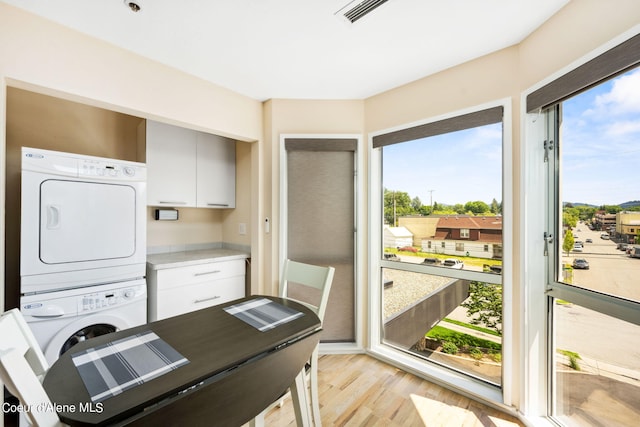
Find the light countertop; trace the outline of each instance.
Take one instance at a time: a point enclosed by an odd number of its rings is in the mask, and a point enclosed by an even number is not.
[[[187,251],[160,253],[147,255],[147,267],[153,270],[156,270],[202,264],[212,262],[226,261],[240,259],[246,259],[250,257],[250,254],[239,250],[220,248],[214,249],[190,250]]]

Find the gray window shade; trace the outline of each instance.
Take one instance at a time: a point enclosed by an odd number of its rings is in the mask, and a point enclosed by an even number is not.
[[[527,112],[532,112],[562,101],[603,81],[640,64],[640,34],[639,34],[566,74],[533,92],[527,96]]]
[[[287,165],[287,258],[315,265],[332,266],[336,268],[323,325],[322,342],[353,342],[355,337],[355,159],[356,139],[305,139],[285,138]],[[289,290],[291,297],[310,302],[317,298],[313,291],[291,284]]]
[[[417,126],[373,137],[373,147],[376,148],[432,136],[448,133],[501,122],[503,117],[503,107],[494,107],[492,108],[483,110]]]
[[[357,140],[349,138],[341,139],[333,139],[311,138],[307,139],[301,138],[287,138],[285,141],[285,149],[289,151],[291,150],[304,151],[356,151],[357,145]]]

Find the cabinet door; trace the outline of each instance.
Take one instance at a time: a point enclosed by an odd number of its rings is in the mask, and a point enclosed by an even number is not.
[[[197,132],[191,130],[152,121],[147,121],[146,140],[147,186],[147,204],[153,206],[163,206],[192,207],[196,206],[196,156]]]
[[[235,141],[215,135],[203,133],[198,133],[197,142],[197,206],[209,208],[235,208]]]

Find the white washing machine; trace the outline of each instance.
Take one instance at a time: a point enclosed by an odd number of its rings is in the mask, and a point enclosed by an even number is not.
[[[50,365],[63,353],[79,342],[97,336],[145,324],[147,300],[146,283],[143,278],[129,281],[47,293],[21,296],[21,312],[34,334]]]

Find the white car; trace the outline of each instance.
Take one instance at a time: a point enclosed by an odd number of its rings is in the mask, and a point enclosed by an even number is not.
[[[450,259],[445,259],[443,263],[444,266],[447,267],[455,269],[463,269],[464,265],[463,262],[457,259],[449,258]]]
[[[576,252],[583,252],[583,246],[578,244],[575,244],[573,248],[573,251]]]

